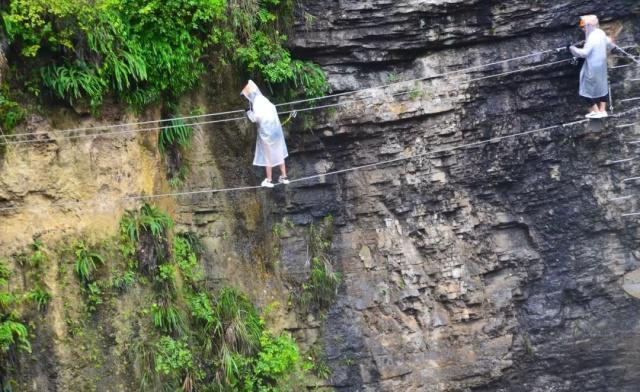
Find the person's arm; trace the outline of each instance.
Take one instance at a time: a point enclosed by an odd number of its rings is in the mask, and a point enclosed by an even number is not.
[[[592,39],[593,35],[591,35],[589,40],[588,38],[583,48],[578,48],[574,46],[570,46],[570,50],[573,56],[576,57],[584,58],[588,57],[592,50],[593,50],[594,44],[594,40]]]
[[[610,37],[607,37],[607,50],[610,51],[617,47],[614,40]]]

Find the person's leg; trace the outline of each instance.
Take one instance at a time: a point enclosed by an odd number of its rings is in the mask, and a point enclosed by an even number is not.
[[[267,179],[272,182],[272,167],[268,166],[265,166],[266,174]]]
[[[280,170],[282,178],[283,177],[287,177],[286,166],[284,162],[283,163],[279,165]]]
[[[598,112],[602,112],[606,111],[606,102],[600,102],[598,105]]]
[[[584,101],[589,105],[589,113],[594,113],[598,111],[598,107],[597,103],[594,99],[586,97],[583,97]]]

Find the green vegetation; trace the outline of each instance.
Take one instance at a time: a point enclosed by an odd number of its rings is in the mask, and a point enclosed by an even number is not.
[[[174,334],[181,335],[184,331],[184,317],[180,309],[172,303],[168,301],[159,301],[158,303],[154,303],[151,308],[151,311],[155,327],[161,331],[168,334]]]
[[[5,356],[12,350],[17,349],[30,352],[31,348],[28,338],[28,332],[26,326],[20,321],[17,306],[20,302],[20,297],[9,291],[8,283],[11,273],[6,263],[0,260],[0,371],[4,370],[2,362],[8,360]]]
[[[168,336],[163,336],[155,343],[155,348],[156,352],[154,360],[155,364],[155,371],[160,375],[166,378],[171,379],[183,380],[183,390],[193,390],[193,381],[191,375],[194,369],[194,363],[192,353],[189,348],[188,343],[184,340],[175,340]]]
[[[36,274],[41,274],[41,269],[48,261],[48,257],[44,250],[44,246],[40,240],[36,240],[28,247],[30,248],[28,252],[24,252],[17,255],[16,259],[20,266],[25,267],[29,267],[35,270]]]
[[[340,273],[334,271],[332,261],[329,255],[333,239],[333,218],[329,215],[322,220],[319,224],[312,224],[309,228],[309,234],[308,241],[311,258],[311,267],[308,279],[303,283],[297,299],[298,304],[304,312],[314,311],[323,311],[327,309],[334,300],[337,295],[339,287],[342,281]]]
[[[287,333],[275,334],[267,329],[262,314],[243,292],[228,286],[212,292],[204,279],[200,259],[203,249],[195,233],[172,234],[173,222],[163,211],[149,205],[143,205],[140,209],[127,212],[120,221],[119,236],[109,240],[89,241],[87,236],[66,240],[55,250],[49,250],[38,240],[14,258],[14,265],[23,276],[30,290],[23,293],[9,293],[7,282],[12,271],[6,263],[0,263],[0,377],[5,371],[13,378],[18,368],[2,368],[19,350],[30,351],[30,320],[23,316],[27,304],[45,313],[51,296],[44,285],[43,273],[49,271],[49,259],[58,260],[56,295],[59,299],[64,313],[64,338],[72,354],[86,359],[88,366],[78,371],[77,378],[83,389],[92,390],[113,370],[110,363],[104,360],[103,349],[108,343],[111,354],[125,367],[136,385],[126,385],[132,389],[149,390],[277,392],[306,390],[312,374],[328,377],[328,367],[319,359],[321,354],[315,351],[303,356],[293,338]],[[136,272],[150,256],[157,268],[148,276]],[[48,341],[37,341],[38,350],[48,350]],[[15,388],[22,388],[27,381],[19,378]],[[41,317],[36,311],[25,313],[30,317]],[[283,222],[284,227],[293,228],[289,223]],[[168,247],[160,252],[155,248]]]
[[[9,38],[11,53],[19,54],[23,79],[36,82],[56,96],[71,103],[83,100],[96,109],[108,95],[139,108],[161,100],[172,100],[194,87],[199,79],[207,70],[233,64],[248,72],[250,76],[265,83],[272,89],[285,89],[290,92],[316,95],[327,91],[325,76],[317,66],[293,59],[283,45],[287,37],[280,32],[292,23],[293,0],[168,0],[160,2],[153,0],[10,0],[0,5],[4,20],[3,33]]]
[[[160,130],[158,138],[158,149],[165,160],[168,171],[170,185],[174,189],[181,186],[187,178],[188,166],[182,157],[190,144],[193,136],[193,128],[189,126],[181,119],[172,119],[169,123],[165,123],[166,127]]]
[[[182,275],[188,283],[195,284],[203,279],[203,274],[198,265],[198,257],[202,250],[198,239],[194,235],[187,233],[184,233],[174,236],[173,241],[172,253],[174,262],[176,263],[180,270]]]
[[[157,269],[150,284],[141,278],[137,283],[150,289],[153,302],[142,313],[141,340],[135,343],[132,358],[143,390],[184,390],[295,391],[305,389],[309,370],[314,366],[302,360],[295,342],[289,335],[274,335],[267,330],[258,310],[244,294],[233,288],[225,287],[213,294],[205,287],[199,258],[203,250],[197,235],[188,232],[172,235],[169,256],[156,252],[156,256],[168,256],[156,259]],[[145,243],[144,231],[152,238],[165,241],[171,235],[172,222],[165,214],[153,207],[145,205],[137,211],[127,211],[120,224],[120,248],[123,259],[137,259],[126,263],[134,267],[140,264],[141,248]],[[112,277],[113,287],[134,284],[133,276],[128,282],[115,284],[116,279]],[[126,273],[117,275],[119,283],[125,280]],[[144,324],[146,314],[149,325]]]
[[[89,246],[82,239],[75,242],[72,248],[74,259],[74,271],[81,284],[80,289],[84,297],[87,311],[91,313],[97,310],[98,305],[103,304],[103,288],[101,282],[97,281],[95,275],[99,266],[104,265],[104,258]]]
[[[212,377],[220,390],[253,391],[296,391],[304,388],[304,379],[308,368],[301,358],[296,342],[287,334],[276,336],[267,331],[256,309],[242,293],[230,288],[223,288],[216,298],[210,298],[208,294],[202,292],[192,295],[188,301],[192,316],[195,347],[201,347],[202,351],[195,357],[202,366],[205,378]]]
[[[24,294],[24,299],[34,304],[40,312],[45,312],[51,299],[51,297],[43,280],[44,271],[49,261],[49,257],[46,252],[43,243],[37,239],[29,245],[27,250],[17,254],[14,258],[18,265],[22,267],[27,283],[32,289]]]
[[[419,85],[417,85],[409,91],[409,99],[414,100],[416,100],[423,97],[423,92]]]
[[[269,332],[263,330],[260,340],[260,350],[257,356],[241,363],[240,373],[243,378],[233,385],[236,386],[241,386],[240,390],[245,391],[268,391],[295,390],[295,386],[288,383],[289,380],[295,377],[295,371],[304,373],[298,348],[294,340],[288,334],[283,334],[277,337],[273,337]]]
[[[185,147],[189,144],[193,134],[193,128],[185,124],[184,120],[180,119],[172,119],[167,126],[167,128],[161,130],[158,139],[158,148],[161,154],[165,154],[170,147],[175,146]]]
[[[169,248],[168,239],[169,231],[173,226],[173,221],[169,216],[154,206],[144,203],[139,210],[130,210],[126,212],[124,217],[120,220],[120,247],[122,254],[128,261],[130,268],[134,269],[137,268],[150,275],[156,274],[158,266],[169,259]]]
[[[21,354],[31,353],[32,332],[36,327],[39,315],[35,310],[45,312],[51,298],[42,281],[42,263],[35,267],[24,260],[43,261],[47,260],[42,251],[42,243],[37,241],[24,252],[13,256],[12,261],[0,259],[0,386],[3,391],[11,391],[15,384],[13,378],[18,372],[18,359]],[[31,291],[23,291],[24,285],[35,286]],[[19,269],[13,270],[11,264]],[[36,244],[38,248],[34,250]]]
[[[75,261],[75,271],[79,279],[83,284],[87,285],[93,281],[92,275],[96,271],[98,266],[104,263],[103,258],[97,253],[88,248],[84,241],[79,241],[74,245]]]
[[[125,291],[135,283],[136,279],[135,272],[129,270],[124,272],[112,275],[111,286],[116,289],[121,293]]]
[[[10,99],[7,85],[0,88],[0,128],[4,135],[10,134],[11,130],[17,125],[24,120],[26,113],[24,109],[16,102]],[[0,140],[0,141],[4,142],[4,140]]]
[[[311,366],[310,370],[314,374],[321,379],[328,379],[331,375],[331,370],[329,366],[326,361],[326,356],[322,349],[322,345],[320,339],[313,344],[305,355],[306,355]]]
[[[293,229],[296,226],[291,221],[286,218],[283,218],[281,223],[275,223],[272,228],[272,232],[274,236],[278,239],[282,238],[286,235],[288,235],[289,231]]]
[[[140,209],[137,222],[138,222],[138,230],[145,230],[151,234],[155,238],[165,238],[168,230],[173,227],[173,221],[168,215],[157,208],[145,203]]]
[[[34,289],[25,294],[25,299],[33,302],[37,306],[38,311],[43,312],[46,310],[48,305],[52,298],[49,292],[42,285],[38,284]]]
[[[338,289],[341,282],[341,275],[333,271],[330,262],[316,257],[312,259],[311,271],[308,280],[302,286],[302,291],[298,300],[303,309],[307,310],[314,309],[323,310],[329,307],[337,295]]]

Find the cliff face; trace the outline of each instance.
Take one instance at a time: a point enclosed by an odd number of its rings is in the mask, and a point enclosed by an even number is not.
[[[205,272],[212,289],[229,283],[247,290],[258,305],[287,304],[290,290],[309,274],[308,225],[330,214],[334,217],[333,259],[344,280],[337,299],[324,318],[300,318],[284,305],[273,312],[271,324],[294,332],[304,346],[321,343],[334,374],[325,384],[344,391],[498,391],[634,391],[640,382],[640,303],[621,289],[624,275],[640,267],[636,218],[621,218],[621,213],[635,211],[635,199],[611,203],[613,197],[635,193],[633,181],[622,181],[638,174],[633,161],[613,165],[609,162],[634,156],[640,127],[615,128],[638,120],[631,114],[619,119],[573,125],[300,183],[276,190],[188,196],[160,201],[181,227],[198,233],[206,249]],[[323,65],[336,92],[417,78],[554,48],[582,39],[575,28],[578,14],[597,13],[612,32],[621,29],[617,42],[627,44],[640,40],[640,8],[636,1],[611,1],[604,4],[582,1],[493,2],[481,1],[305,1],[290,40],[294,53]],[[330,111],[316,111],[304,130],[301,120],[289,126],[290,173],[293,178],[378,162],[574,121],[586,110],[576,94],[578,68],[564,63],[467,84],[466,80],[562,60],[567,53],[550,53],[465,74],[365,91],[355,96],[362,99]],[[133,202],[113,206],[105,201],[127,195],[168,191],[153,134],[142,134],[119,138],[93,138],[10,148],[0,169],[0,206],[16,206],[20,209],[2,213],[0,243],[4,257],[27,245],[36,236],[50,242],[86,230],[98,237],[113,235],[120,213]],[[97,371],[76,364],[66,337],[71,327],[63,323],[65,303],[56,282],[57,266],[46,271],[53,298],[39,329],[34,359],[22,362],[23,382],[34,390],[82,390],[78,379],[118,390],[129,390],[130,367]],[[262,173],[249,167],[254,133],[248,124],[198,128],[188,159],[190,171],[184,190],[254,185]],[[633,109],[633,102],[619,103],[621,98],[638,96],[637,67],[611,70],[612,90],[617,112]],[[26,131],[92,125],[57,109],[47,116],[30,118]],[[113,337],[100,342],[104,363],[119,361],[115,347],[128,336],[117,323]],[[211,112],[220,110],[219,101],[204,88],[182,102]],[[278,242],[271,228],[285,219],[294,225]],[[106,112],[104,122],[126,122],[133,119]],[[90,201],[94,204],[46,208],[70,200]],[[266,268],[276,247],[280,264]],[[126,311],[136,292],[119,305]],[[227,88],[236,92],[239,86],[227,82]],[[614,58],[611,65],[628,63]],[[159,117],[152,111],[143,119]],[[47,357],[47,367],[37,357]]]
[[[335,369],[333,383],[340,390],[411,390],[633,391],[640,380],[638,361],[639,304],[621,288],[623,274],[638,267],[636,220],[620,216],[636,207],[630,202],[610,202],[610,198],[634,192],[633,183],[621,181],[637,171],[632,163],[608,164],[633,155],[635,148],[624,143],[637,137],[639,127],[615,128],[618,124],[638,121],[634,114],[599,126],[580,124],[346,174],[288,190],[289,198],[299,203],[279,205],[294,222],[304,222],[330,211],[338,217],[336,253],[346,280],[339,300],[324,325],[325,345]],[[293,36],[294,50],[325,66],[336,89],[354,89],[431,75],[562,46],[581,39],[574,27],[578,14],[597,13],[612,32],[622,29],[617,42],[630,44],[638,39],[638,3],[616,0],[600,6],[591,2],[493,2],[355,1],[327,2],[305,1],[306,13]],[[295,176],[306,175],[314,168],[340,169],[574,121],[585,109],[576,94],[578,69],[565,63],[463,85],[465,78],[485,76],[564,59],[567,54],[547,54],[461,76],[362,92],[358,97],[373,96],[320,118],[306,145],[292,157]],[[613,98],[637,97],[637,68],[629,67],[611,70]],[[631,103],[616,103],[617,112],[633,108]],[[415,93],[392,96],[407,89]],[[616,58],[611,65],[627,63]]]

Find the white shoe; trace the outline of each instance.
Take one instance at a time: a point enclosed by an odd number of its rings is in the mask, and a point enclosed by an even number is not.
[[[289,184],[290,182],[287,176],[280,176],[278,182],[285,185]]]
[[[262,187],[271,188],[275,187],[274,186],[274,184],[268,179],[264,179],[261,184]]]
[[[594,116],[591,118],[604,118],[608,117],[608,113],[605,111],[601,112],[596,112]]]
[[[590,112],[584,116],[587,118],[597,118],[598,112]]]

